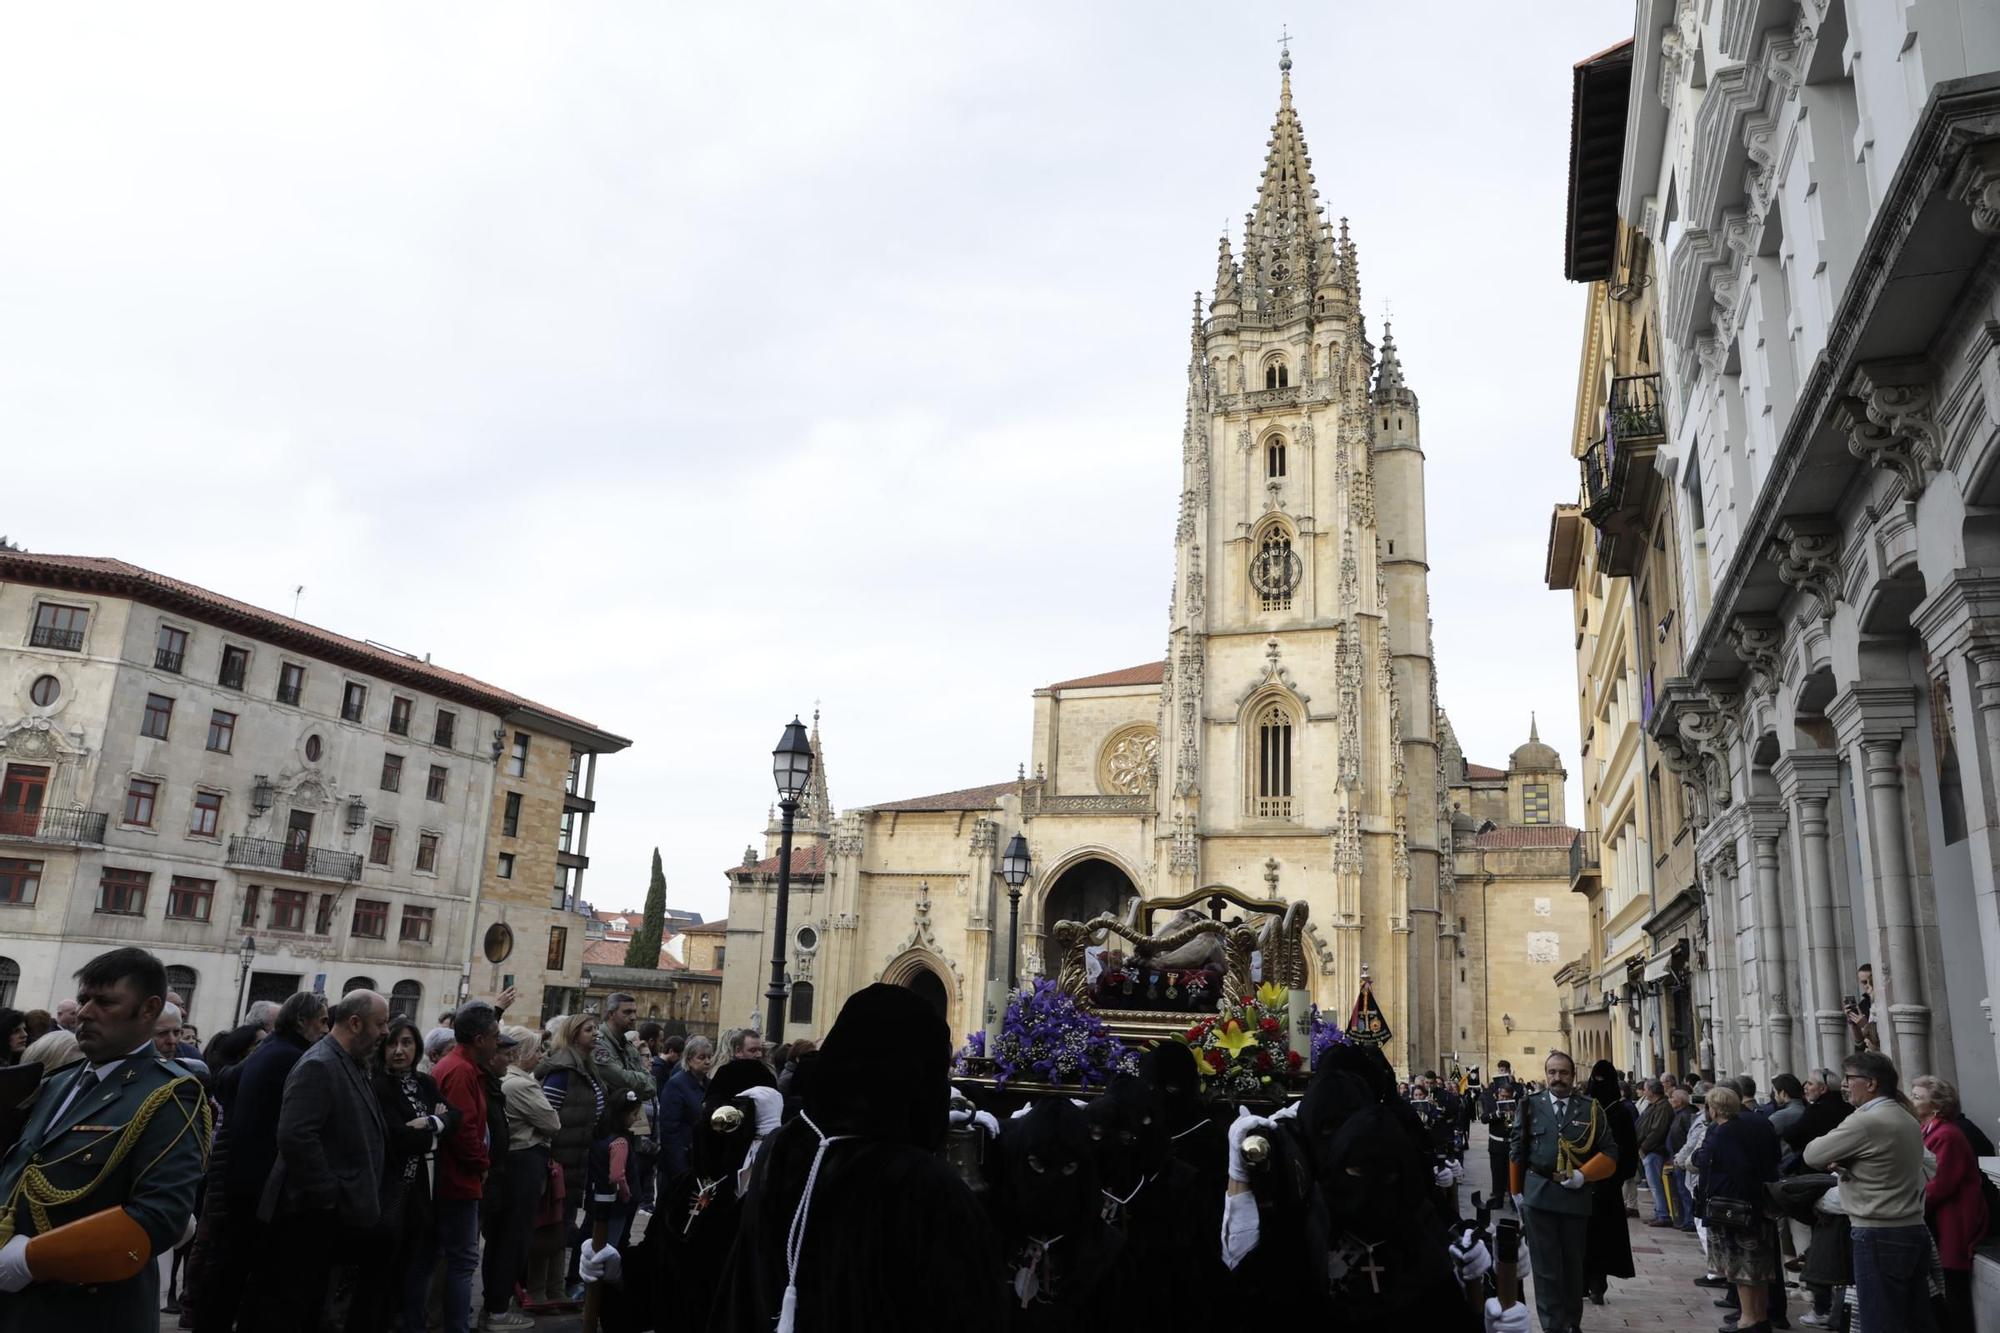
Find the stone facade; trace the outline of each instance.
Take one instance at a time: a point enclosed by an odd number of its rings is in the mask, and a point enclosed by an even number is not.
[[[1019,974],[1045,972],[1051,923],[1116,909],[1132,895],[1165,896],[1217,883],[1310,903],[1310,992],[1320,1006],[1347,1011],[1365,966],[1397,1036],[1389,1055],[1399,1066],[1449,1064],[1459,1049],[1459,975],[1483,964],[1466,957],[1455,921],[1452,787],[1439,759],[1441,717],[1431,654],[1419,408],[1386,327],[1378,351],[1362,317],[1358,250],[1345,225],[1319,206],[1285,60],[1271,140],[1240,248],[1223,239],[1206,312],[1197,300],[1191,331],[1165,660],[1036,690],[1030,762],[1014,780],[835,814],[823,791],[801,811],[789,922],[814,942],[786,941],[787,971],[815,984],[815,1022],[787,1024],[787,1036],[815,1035],[852,990],[879,979],[914,986],[934,997],[960,1034],[983,1026],[1007,986],[1012,915],[1019,911]],[[732,870],[724,1025],[745,1022],[764,1004],[776,878],[775,841],[768,832],[763,856]],[[997,873],[1002,849],[1017,831],[1027,838],[1036,871],[1015,906]],[[1541,974],[1546,1018],[1557,1012],[1552,963]],[[1495,882],[1530,882],[1524,870],[1507,867]]]
[[[1660,836],[1692,850],[1684,865],[1655,865],[1642,998],[1693,1008],[1698,1037],[1673,1063],[1758,1077],[1837,1063],[1852,1041],[1841,1011],[1861,963],[1873,967],[1875,1026],[1906,1077],[1935,1072],[1957,1082],[1971,1115],[2000,1112],[2000,1060],[1990,1010],[2000,958],[2000,764],[1992,683],[2000,678],[2000,546],[1994,543],[2000,383],[2000,10],[1973,0],[1894,6],[1823,0],[1765,6],[1641,3],[1623,124],[1614,199],[1637,267],[1658,290],[1659,431],[1643,472],[1667,497],[1678,564],[1671,610],[1686,632],[1677,673],[1659,678],[1643,725],[1680,810]],[[1600,536],[1616,529],[1622,496],[1598,505],[1586,458],[1583,515]],[[1688,1000],[1646,989],[1681,972]],[[1661,1015],[1640,1007],[1625,1021],[1643,1035]]]
[[[412,657],[330,633],[116,561],[7,552],[0,554],[0,945],[0,1003],[52,1008],[83,961],[111,946],[141,944],[161,956],[205,1034],[227,1027],[244,996],[278,998],[300,988],[370,986],[422,1020],[458,1000],[492,912],[482,907],[498,758],[511,729],[591,731],[588,725]],[[598,733],[607,749],[627,743]]]

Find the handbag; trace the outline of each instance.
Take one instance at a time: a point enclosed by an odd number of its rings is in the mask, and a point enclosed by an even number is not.
[[[547,1176],[543,1193],[537,1203],[534,1216],[534,1226],[541,1227],[556,1225],[562,1222],[564,1217],[565,1183],[564,1170],[552,1157],[548,1163]]]
[[[1711,1196],[1706,1202],[1704,1220],[1708,1226],[1747,1230],[1755,1226],[1758,1216],[1752,1204],[1744,1200]]]

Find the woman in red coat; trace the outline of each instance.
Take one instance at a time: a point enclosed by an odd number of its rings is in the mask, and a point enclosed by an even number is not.
[[[1973,1249],[1987,1234],[1988,1214],[1980,1183],[1980,1167],[1968,1140],[1956,1121],[1962,1107],[1954,1085],[1931,1075],[1915,1079],[1910,1091],[1922,1125],[1924,1146],[1937,1159],[1936,1173],[1926,1186],[1926,1220],[1937,1243],[1946,1282],[1946,1328],[1949,1333],[1969,1333],[1973,1328],[1971,1269]]]

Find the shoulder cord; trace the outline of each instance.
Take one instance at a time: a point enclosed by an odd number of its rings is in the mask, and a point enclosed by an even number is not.
[[[786,1249],[787,1279],[775,1333],[795,1333],[797,1298],[796,1280],[810,1205],[820,1168],[827,1150],[833,1143],[855,1137],[851,1135],[827,1136],[807,1114],[801,1111],[799,1119],[809,1127],[819,1140],[806,1180],[805,1186],[788,1230]]]
[[[48,1209],[78,1202],[90,1196],[135,1149],[154,1116],[169,1102],[178,1103],[178,1093],[184,1086],[192,1088],[196,1096],[196,1109],[184,1110],[184,1123],[161,1152],[141,1169],[135,1179],[143,1177],[189,1133],[199,1129],[204,1175],[209,1154],[211,1118],[208,1099],[193,1076],[175,1078],[151,1093],[119,1136],[119,1141],[97,1176],[83,1186],[69,1190],[56,1189],[43,1169],[67,1161],[75,1154],[47,1163],[30,1163],[25,1167],[0,1218],[0,1245],[4,1245],[15,1234],[18,1206],[25,1201],[38,1235],[51,1230]]]
[[[1565,1177],[1572,1171],[1580,1169],[1581,1165],[1595,1155],[1594,1149],[1603,1124],[1603,1109],[1594,1098],[1585,1098],[1590,1110],[1589,1129],[1580,1143],[1573,1143],[1562,1136],[1559,1127],[1557,1138],[1557,1155],[1556,1170]]]

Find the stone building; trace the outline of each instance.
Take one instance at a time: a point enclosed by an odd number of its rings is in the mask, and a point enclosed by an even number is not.
[[[536,987],[575,988],[581,957],[556,958],[558,933],[582,924],[572,896],[556,902],[562,805],[574,755],[622,749],[628,742],[521,697],[421,659],[321,629],[116,560],[0,551],[0,1004],[52,1008],[83,961],[111,946],[141,944],[161,956],[204,1033],[227,1026],[245,999],[280,998],[302,988],[377,988],[400,1010],[426,1020],[471,986],[492,991],[509,972],[533,1005],[546,1003]]]
[[[1686,816],[1669,834],[1694,846],[1689,882],[1654,884],[1659,913],[1681,902],[1680,938],[1692,941],[1702,1064],[1759,1077],[1837,1062],[1852,1042],[1842,1011],[1862,963],[1873,968],[1873,1017],[1884,1047],[1907,1074],[1934,1072],[1958,1082],[1971,1115],[2000,1112],[1992,1001],[2000,960],[2000,718],[2000,549],[1992,516],[2000,502],[2000,258],[2000,10],[1982,0],[1884,6],[1844,0],[1699,5],[1648,0],[1638,6],[1615,209],[1657,291],[1660,424],[1643,472],[1671,495],[1678,576],[1671,611],[1686,631],[1679,674],[1659,680],[1646,726]]]
[[[1431,653],[1419,405],[1385,327],[1378,355],[1362,316],[1358,250],[1346,226],[1320,207],[1284,58],[1279,104],[1240,250],[1224,237],[1205,313],[1198,297],[1192,323],[1165,660],[1057,683],[1035,691],[1030,760],[1016,779],[834,814],[823,790],[801,815],[785,963],[792,978],[814,985],[813,1018],[787,1023],[787,1036],[814,1035],[852,990],[881,978],[930,994],[960,1033],[982,1026],[1009,976],[1010,921],[1019,910],[1020,974],[1049,970],[1046,939],[1053,922],[1217,884],[1309,902],[1310,992],[1320,1005],[1346,1012],[1366,966],[1397,1037],[1390,1056],[1400,1065],[1447,1063],[1457,1046],[1460,957],[1450,785],[1439,764],[1441,718]],[[744,1022],[763,1003],[777,866],[768,836],[764,854],[732,872],[724,1023]],[[1016,908],[997,875],[999,854],[1016,831],[1026,835],[1036,870]],[[1547,967],[1547,1010],[1555,1006],[1552,962]]]

